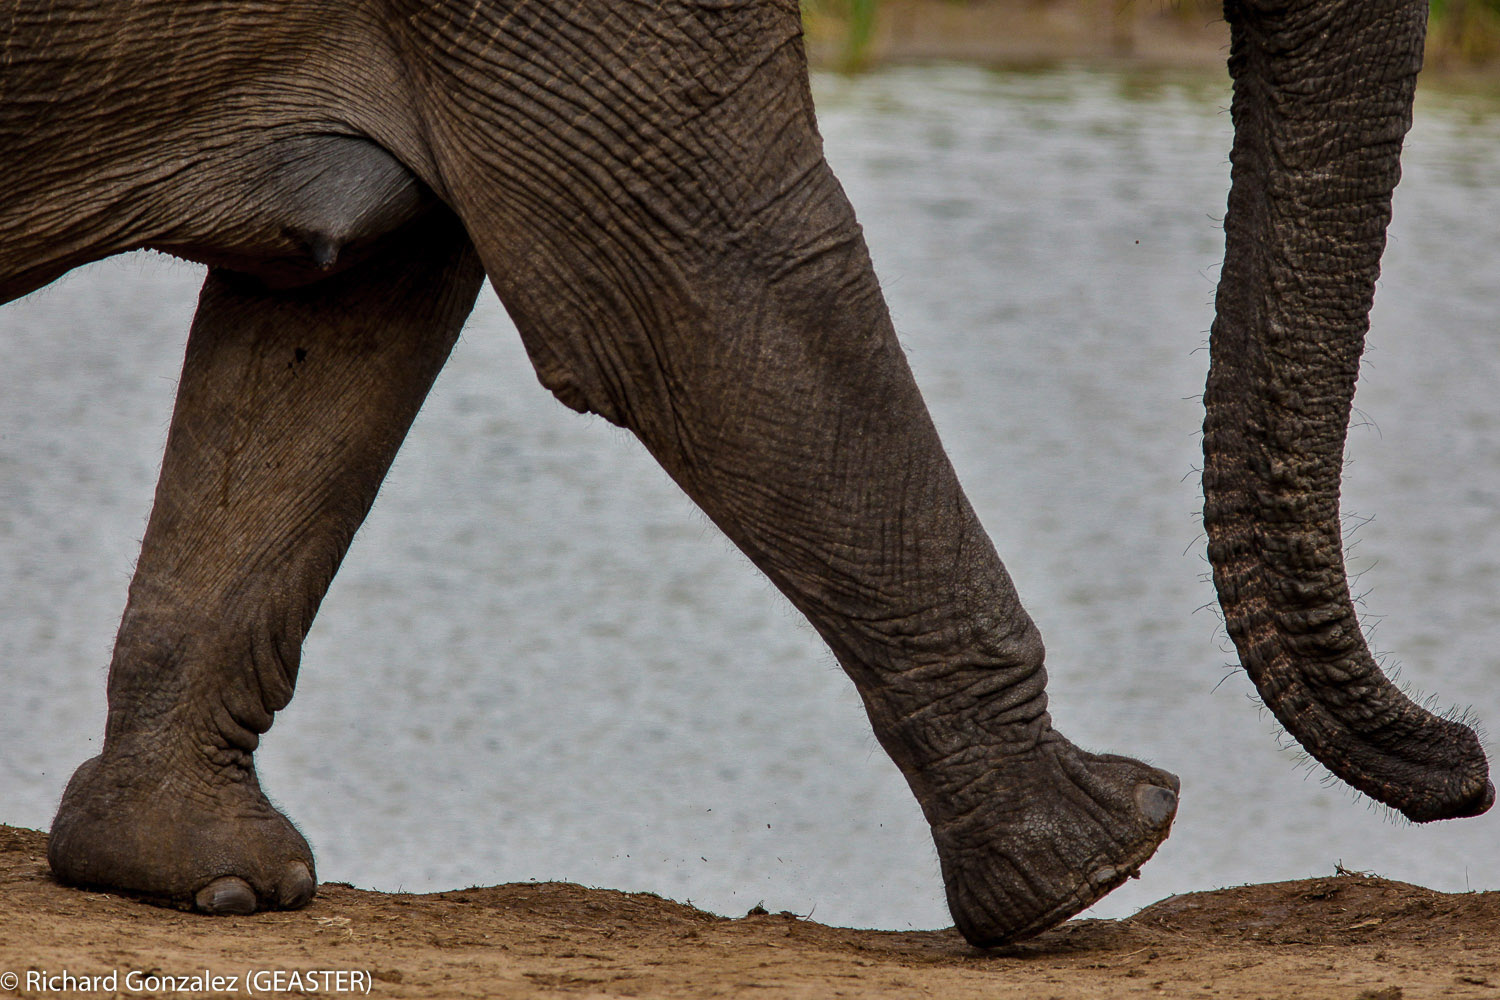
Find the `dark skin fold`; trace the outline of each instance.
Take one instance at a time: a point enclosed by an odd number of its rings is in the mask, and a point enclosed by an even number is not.
[[[823,158],[808,89],[797,5],[789,0],[620,0],[258,5],[162,0],[100,8],[7,1],[0,111],[0,300],[23,294],[83,262],[136,247],[156,247],[211,266],[189,341],[158,491],[111,664],[105,746],[70,781],[55,822],[49,858],[58,877],[225,913],[304,905],[316,887],[310,847],[259,791],[252,753],[295,687],[303,635],[486,274],[516,323],[540,380],[570,407],[599,414],[635,433],[673,478],[810,620],[858,686],[877,738],[902,770],[931,824],[954,920],[972,943],[990,946],[1036,933],[1085,907],[1135,873],[1171,829],[1177,779],[1129,758],[1085,753],[1051,727],[1042,641],[956,479],[898,345],[853,212]],[[35,125],[39,107],[65,131],[67,142]]]

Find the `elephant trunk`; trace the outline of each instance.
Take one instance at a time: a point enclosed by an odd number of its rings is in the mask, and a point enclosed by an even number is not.
[[[1266,705],[1304,748],[1338,777],[1417,822],[1478,814],[1494,802],[1485,756],[1472,730],[1419,708],[1382,675],[1364,642],[1351,600],[1342,555],[1339,496],[1344,440],[1411,107],[1425,30],[1426,0],[1342,0],[1319,3],[1253,3],[1228,0],[1225,13],[1232,30],[1230,69],[1234,79],[1232,185],[1225,222],[1226,254],[1218,290],[1206,395],[1204,494],[1210,561],[1228,632]]]

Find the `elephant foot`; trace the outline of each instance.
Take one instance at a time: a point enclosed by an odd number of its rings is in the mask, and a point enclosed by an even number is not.
[[[58,880],[68,884],[109,889],[208,914],[249,914],[257,910],[301,908],[312,898],[316,888],[313,857],[305,838],[263,796],[248,754],[233,754],[243,760],[184,777],[159,756],[107,752],[80,765],[65,792],[50,835],[48,860]]]
[[[1050,729],[1037,744],[1022,752],[1008,752],[998,760],[948,760],[954,769],[943,776],[943,787],[953,791],[937,797],[949,807],[928,810],[941,863],[948,904],[959,931],[975,946],[991,947],[1033,936],[1075,915],[1135,875],[1169,833],[1177,806],[1178,779],[1174,775],[1125,757],[1087,753]]]

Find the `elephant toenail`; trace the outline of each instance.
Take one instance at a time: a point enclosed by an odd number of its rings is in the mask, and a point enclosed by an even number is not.
[[[1136,787],[1135,798],[1138,808],[1149,824],[1154,827],[1160,826],[1170,821],[1176,811],[1178,799],[1176,794],[1170,789],[1155,784],[1141,784]]]
[[[278,896],[278,904],[285,909],[296,909],[306,905],[315,892],[316,884],[307,865],[299,861],[292,863],[285,869]]]
[[[1104,866],[1091,873],[1090,880],[1095,886],[1105,886],[1119,881],[1119,872],[1114,866]]]
[[[197,893],[194,903],[201,912],[214,915],[244,915],[254,913],[256,909],[256,897],[254,892],[244,880],[234,876],[223,876],[214,880]]]

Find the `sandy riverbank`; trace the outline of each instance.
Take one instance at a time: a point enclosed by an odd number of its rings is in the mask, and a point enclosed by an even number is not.
[[[1175,896],[1122,921],[1076,920],[1027,943],[985,954],[969,947],[952,931],[890,932],[833,928],[789,915],[761,914],[730,920],[654,896],[551,883],[510,885],[421,895],[380,893],[327,883],[305,911],[212,919],[55,884],[45,864],[45,834],[0,826],[0,996],[57,996],[34,989],[5,989],[5,972],[92,975],[189,977],[207,972],[234,979],[239,996],[260,995],[277,971],[356,970],[377,997],[853,997],[1095,1000],[1138,997],[1295,998],[1302,1000],[1404,1000],[1500,997],[1500,892],[1451,895],[1359,874]],[[203,991],[168,993],[159,989],[155,996],[224,995]]]

